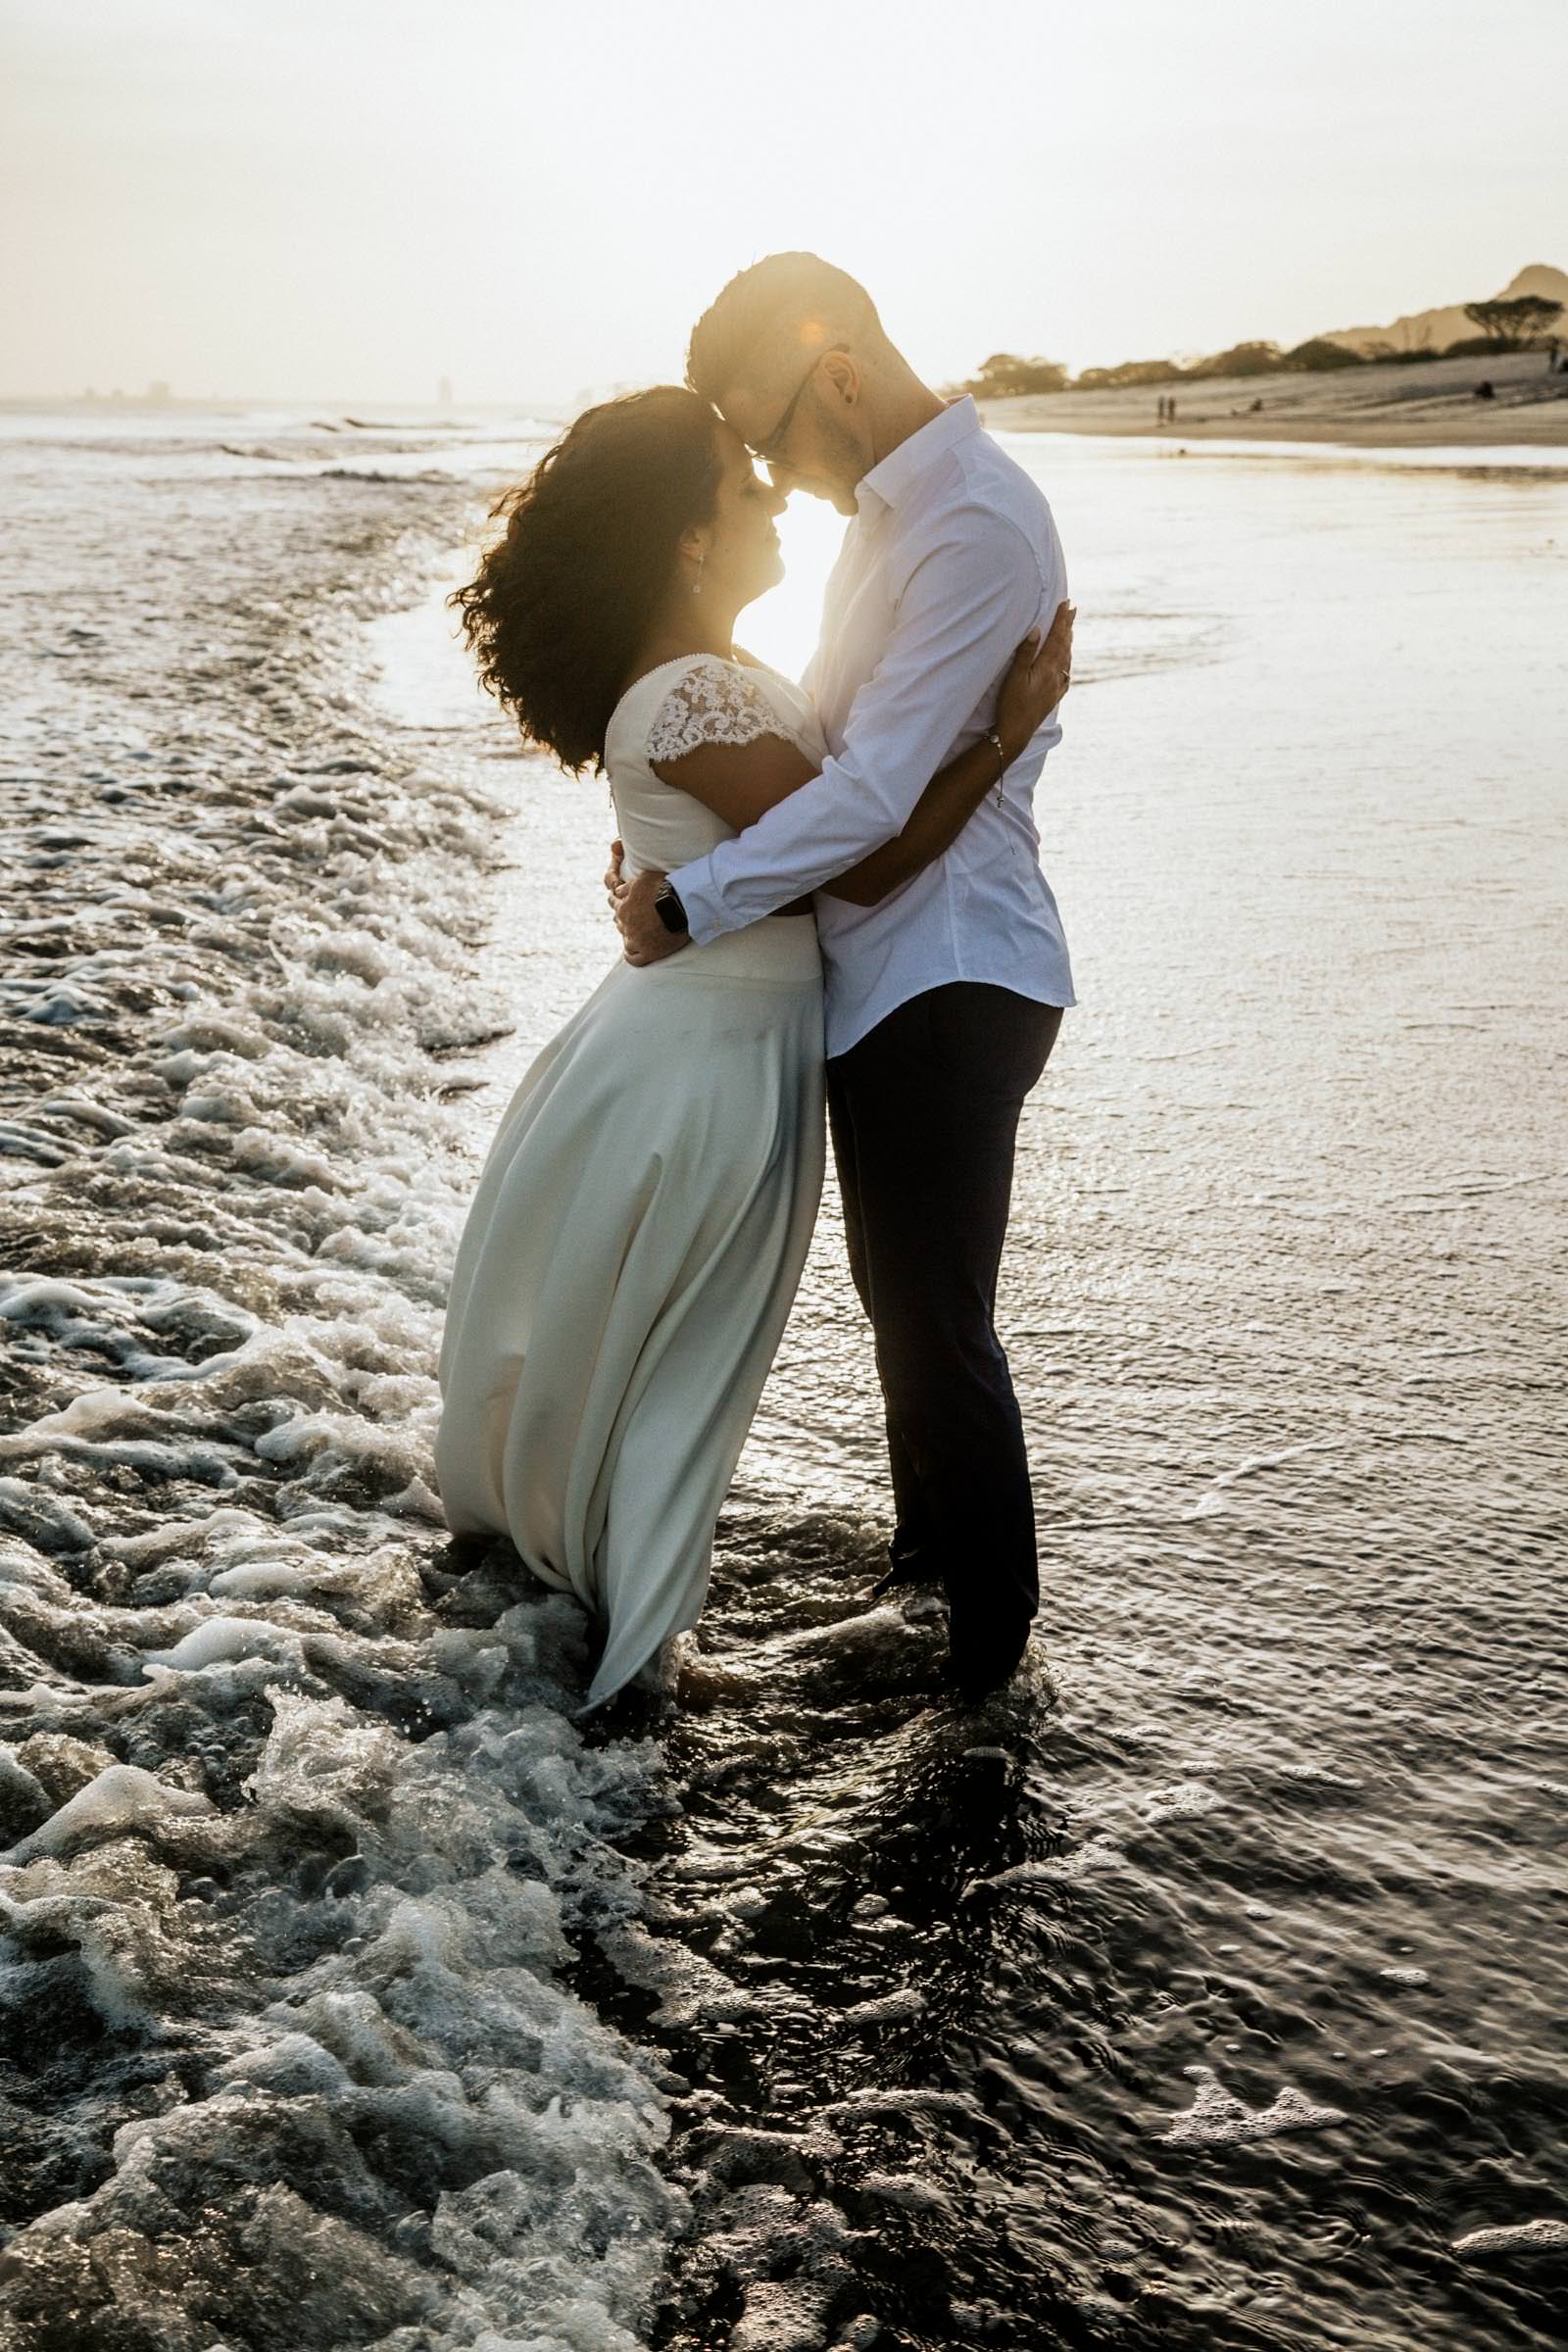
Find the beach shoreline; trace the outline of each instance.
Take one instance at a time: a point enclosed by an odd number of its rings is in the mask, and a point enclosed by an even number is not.
[[[1373,364],[1321,373],[1294,372],[1263,376],[1181,379],[1175,382],[1019,396],[980,403],[982,419],[993,430],[1155,438],[1175,442],[1209,440],[1323,443],[1375,448],[1562,448],[1568,464],[1568,373],[1547,374],[1544,352],[1534,351],[1411,363]],[[1168,424],[1158,421],[1161,396],[1174,398],[1177,414]],[[1476,385],[1490,380],[1495,396],[1478,399]]]

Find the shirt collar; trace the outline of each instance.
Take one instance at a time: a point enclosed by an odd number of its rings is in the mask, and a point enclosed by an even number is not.
[[[965,395],[949,403],[939,415],[915,430],[859,479],[855,492],[860,513],[866,512],[868,501],[889,509],[895,508],[939,457],[963,438],[981,428],[974,397]]]

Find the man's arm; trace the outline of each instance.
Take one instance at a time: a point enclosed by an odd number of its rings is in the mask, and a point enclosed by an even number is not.
[[[961,832],[983,798],[999,784],[998,756],[1004,773],[1021,757],[1050,713],[1057,709],[1070,685],[1074,607],[1063,602],[1047,633],[1036,627],[1018,648],[997,693],[993,727],[973,740],[933,777],[901,831],[821,888],[825,894],[865,907],[878,904],[942,856]],[[765,718],[756,738],[745,745],[703,743],[673,759],[651,759],[653,773],[711,808],[736,833],[744,830],[819,772],[794,742],[779,737]],[[691,944],[683,925],[666,932],[653,899],[665,879],[662,870],[628,885],[622,873],[622,845],[616,841],[605,881],[612,910],[623,932],[627,961],[637,966]],[[778,910],[787,914],[809,913],[811,901],[804,897]]]
[[[700,943],[752,922],[843,873],[901,831],[963,727],[1005,669],[1020,639],[1044,614],[1039,564],[1022,530],[991,510],[961,509],[944,520],[939,541],[919,560],[900,598],[894,629],[877,668],[854,699],[842,754],[738,836],[670,875],[688,916],[691,937]]]

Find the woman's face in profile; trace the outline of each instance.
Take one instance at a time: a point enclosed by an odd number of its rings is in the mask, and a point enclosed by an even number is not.
[[[722,475],[710,526],[711,536],[703,575],[736,601],[737,609],[766,592],[782,578],[784,567],[775,519],[786,504],[785,496],[760,474],[745,445],[726,424],[716,426],[722,463]]]

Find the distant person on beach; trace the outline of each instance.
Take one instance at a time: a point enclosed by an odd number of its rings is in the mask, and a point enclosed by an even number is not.
[[[1494,387],[1490,379],[1484,379],[1475,386],[1473,396],[1480,400],[1492,401],[1495,396]]]
[[[1023,1429],[994,1313],[1020,1109],[1042,1072],[1074,991],[1056,904],[1040,867],[1032,790],[1059,725],[1032,729],[1026,750],[990,736],[996,681],[1016,639],[1062,612],[1066,576],[1053,518],[1036,483],[982,430],[972,400],[943,403],[892,344],[864,288],[812,255],[779,255],[729,283],[692,333],[687,374],[785,492],[804,488],[851,519],[825,597],[822,637],[804,679],[827,745],[819,774],[805,780],[750,824],[730,803],[737,833],[701,857],[658,858],[618,893],[617,915],[633,965],[662,971],[714,954],[784,905],[813,892],[826,979],[828,1105],[852,1276],[872,1328],[885,1410],[895,1522],[889,1570],[871,1590],[927,1582],[947,1596],[951,1676],[971,1691],[1000,1684],[1023,1657],[1039,1597],[1035,1525]],[[994,784],[948,851],[873,905],[833,895],[833,876],[888,842],[917,805],[925,776],[957,750],[990,742]],[[760,779],[773,775],[778,754],[755,746],[746,756]]]
[[[660,1686],[706,1598],[714,1524],[797,1288],[818,1202],[829,1095],[857,1284],[873,1319],[888,1408],[898,1523],[888,1583],[932,1578],[950,1594],[948,1688],[978,1696],[1018,1664],[1037,1603],[1033,1520],[1018,1414],[991,1321],[1018,1112],[1073,994],[1054,903],[1039,871],[1028,803],[1070,674],[1071,615],[1054,530],[1039,491],[982,431],[971,400],[945,407],[893,351],[861,287],[811,256],[778,257],[736,279],[693,332],[688,388],[660,387],[589,410],[498,509],[507,529],[456,599],[483,675],[525,733],[572,769],[607,769],[626,864],[613,877],[628,951],[536,1058],[503,1112],[457,1248],[441,1349],[436,1476],[454,1535],[507,1534],[540,1579],[580,1597],[603,1640],[586,1705],[635,1681]],[[734,646],[736,615],[781,576],[775,516],[796,480],[861,514],[836,576],[834,627],[803,691]]]

